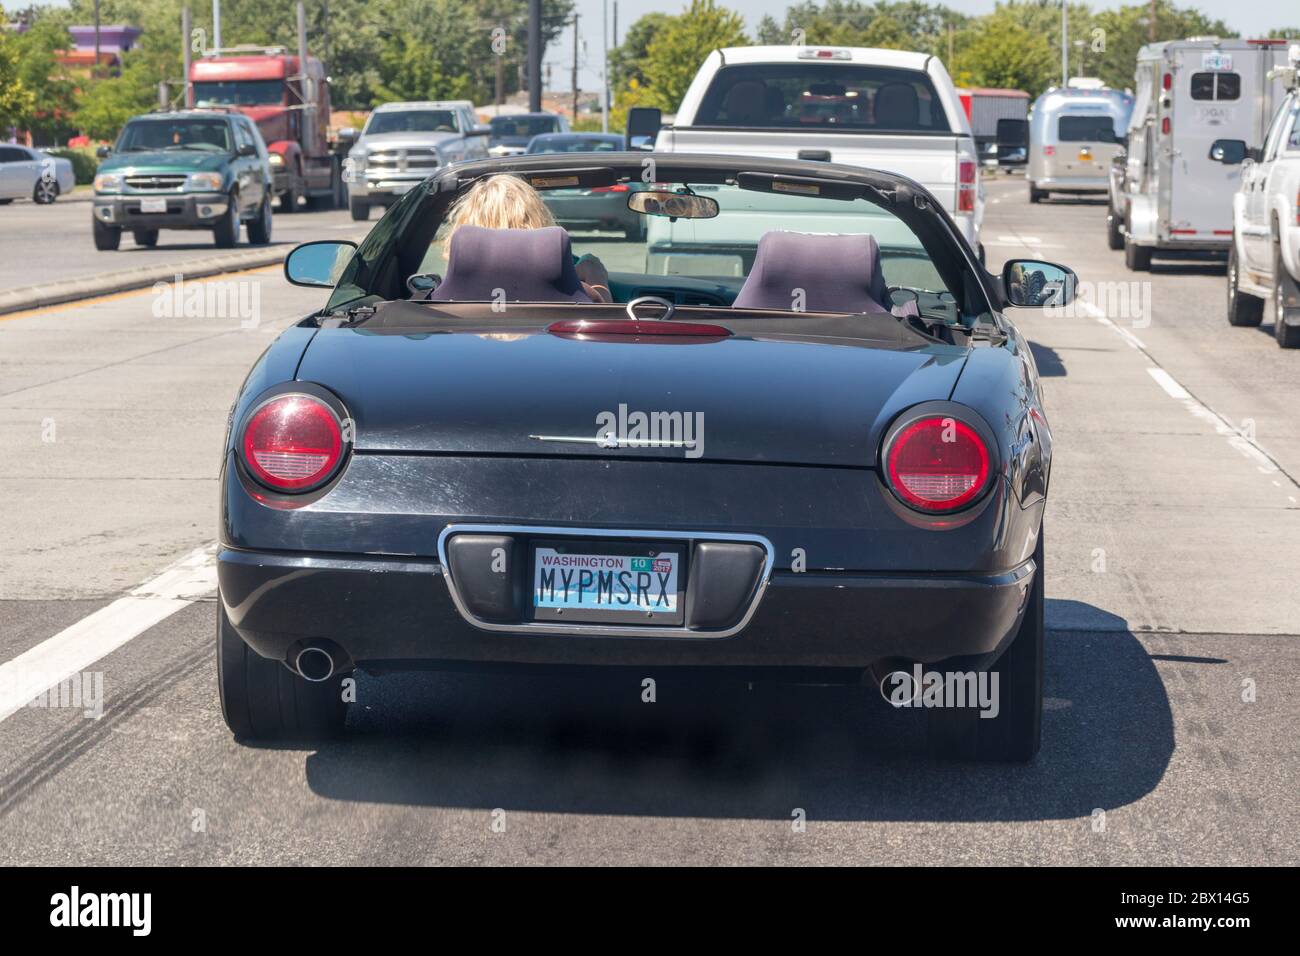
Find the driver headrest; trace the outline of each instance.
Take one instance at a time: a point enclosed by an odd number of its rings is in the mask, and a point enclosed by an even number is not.
[[[880,313],[890,311],[884,304],[889,297],[881,269],[880,248],[872,235],[817,235],[771,230],[763,235],[758,244],[754,263],[734,303],[737,308],[792,310],[800,300],[806,312]]]
[[[427,297],[432,301],[496,301],[503,293],[505,300],[534,302],[557,301],[590,302],[575,271],[569,234],[559,226],[534,229],[491,229],[464,224],[456,229],[451,240],[446,273],[441,284]]]
[[[873,113],[875,125],[882,128],[903,129],[910,129],[918,126],[919,101],[915,88],[909,83],[894,82],[883,84],[875,93]]]

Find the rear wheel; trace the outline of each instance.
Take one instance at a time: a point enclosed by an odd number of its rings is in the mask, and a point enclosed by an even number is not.
[[[271,204],[269,196],[265,196],[259,208],[258,216],[247,224],[247,235],[250,243],[260,245],[269,243],[272,235],[272,215]]]
[[[1107,221],[1107,236],[1108,248],[1113,251],[1117,251],[1124,248],[1124,235],[1120,228],[1119,218],[1115,213],[1113,209],[1108,212]]]
[[[100,251],[114,251],[120,248],[121,237],[121,228],[103,225],[98,219],[92,220],[94,244],[96,249]]]
[[[36,181],[33,192],[33,201],[38,204],[52,204],[58,196],[60,191],[57,181],[43,176]]]
[[[1230,247],[1227,265],[1227,315],[1230,326],[1257,327],[1262,321],[1264,301],[1256,297],[1240,292],[1239,287],[1239,263],[1235,239]]]
[[[1127,268],[1132,271],[1149,271],[1151,267],[1152,252],[1150,248],[1138,246],[1127,235],[1124,240],[1125,263]]]
[[[1036,570],[1021,624],[1011,644],[989,671],[991,690],[993,673],[997,675],[996,696],[997,716],[983,718],[978,707],[929,709],[929,745],[933,755],[949,759],[1016,762],[1028,762],[1038,753],[1041,739],[1041,719],[1044,682],[1044,553],[1042,528],[1034,555]]]
[[[227,210],[219,220],[213,229],[215,245],[219,248],[233,248],[238,242],[240,231],[240,224],[237,197],[232,195],[229,199]]]
[[[1286,308],[1285,301],[1289,277],[1286,271],[1279,244],[1274,246],[1274,324],[1276,341],[1281,348],[1300,348],[1300,325],[1288,325],[1284,320],[1289,317],[1294,320],[1300,319],[1300,308]]]
[[[365,200],[356,198],[350,198],[350,212],[352,220],[357,221],[368,221],[370,206]]]
[[[290,171],[285,192],[280,195],[280,205],[279,212],[284,213],[294,213],[298,211],[298,202],[301,186],[301,169],[295,165],[294,169]]]
[[[1041,202],[1047,195],[1046,191],[1038,189],[1031,183],[1029,186],[1029,202],[1036,204]]]
[[[155,229],[137,229],[132,232],[134,242],[138,246],[146,248],[152,248],[156,247],[159,236],[159,230]]]
[[[310,682],[294,674],[281,662],[263,658],[245,644],[230,624],[223,607],[218,600],[217,648],[219,696],[223,718],[231,731],[238,738],[249,740],[295,739],[306,740],[329,738],[342,732],[346,717],[341,674],[320,682]]]

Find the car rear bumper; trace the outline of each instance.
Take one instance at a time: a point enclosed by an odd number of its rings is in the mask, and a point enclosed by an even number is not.
[[[220,594],[229,619],[243,639],[262,656],[282,661],[303,642],[326,641],[337,645],[362,667],[501,665],[739,667],[752,668],[864,668],[889,657],[923,662],[994,655],[1009,641],[1018,626],[1036,569],[1031,559],[1003,573],[948,573],[774,572],[742,627],[727,636],[625,636],[513,630],[489,631],[471,623],[459,607],[439,560],[314,554],[277,554],[224,548],[218,555]]]
[[[1031,183],[1035,188],[1046,191],[1069,192],[1109,192],[1110,188],[1109,178],[1105,175],[1099,176],[1049,177],[1038,180]]]
[[[213,227],[229,206],[230,197],[223,193],[186,193],[161,196],[124,195],[118,196],[95,196],[93,203],[93,217],[104,225],[132,229],[207,229]],[[141,200],[163,197],[167,204],[167,213],[141,213]]]

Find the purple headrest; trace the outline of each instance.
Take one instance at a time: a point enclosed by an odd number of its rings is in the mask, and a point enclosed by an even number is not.
[[[881,269],[879,245],[871,235],[814,235],[772,230],[763,235],[758,244],[754,264],[734,303],[735,308],[791,310],[801,297],[804,311],[817,312],[877,313],[889,311],[884,304],[889,297]]]
[[[427,298],[432,301],[493,301],[499,298],[502,289],[506,300],[535,302],[554,301],[590,302],[575,271],[568,232],[557,226],[534,229],[491,229],[465,225],[457,228],[452,238],[446,273],[441,283]]]

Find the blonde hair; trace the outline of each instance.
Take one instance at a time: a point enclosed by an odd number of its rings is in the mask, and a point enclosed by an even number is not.
[[[449,226],[443,241],[449,245],[452,235],[463,224],[495,229],[533,229],[557,225],[538,192],[520,178],[510,174],[497,174],[478,181],[454,204],[448,216]]]

